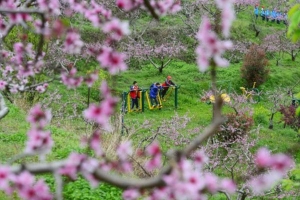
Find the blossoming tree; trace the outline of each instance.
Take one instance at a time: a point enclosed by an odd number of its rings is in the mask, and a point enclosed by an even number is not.
[[[98,104],[92,104],[82,113],[85,119],[96,124],[102,129],[95,129],[85,144],[92,151],[94,156],[72,152],[67,159],[46,161],[46,156],[50,153],[54,143],[50,131],[46,129],[51,119],[51,111],[42,109],[39,103],[33,107],[28,114],[27,120],[30,124],[30,128],[27,133],[28,138],[23,153],[11,159],[5,164],[0,164],[0,189],[8,195],[16,193],[23,199],[37,200],[62,199],[63,181],[62,176],[67,176],[75,180],[80,173],[95,188],[100,181],[109,183],[124,190],[123,199],[136,199],[148,196],[148,199],[205,199],[208,194],[224,190],[227,194],[236,192],[236,187],[232,180],[227,178],[219,178],[217,175],[203,171],[203,166],[207,160],[201,151],[194,152],[202,142],[214,134],[223,120],[221,112],[222,100],[216,92],[216,66],[225,67],[229,65],[228,61],[222,57],[225,51],[233,46],[230,40],[220,40],[218,35],[213,31],[211,22],[208,17],[203,17],[199,30],[196,36],[199,44],[196,50],[197,60],[200,71],[211,70],[212,87],[216,100],[214,106],[212,123],[181,150],[173,150],[168,154],[166,163],[163,167],[162,152],[159,142],[154,142],[140,154],[148,156],[149,160],[145,164],[145,168],[150,171],[158,168],[159,172],[151,178],[142,179],[126,177],[126,173],[132,171],[132,164],[130,158],[133,152],[131,141],[126,141],[117,145],[116,149],[117,159],[108,159],[102,144],[101,131],[110,127],[109,118],[113,113],[118,101],[112,94],[106,82],[102,83],[100,90],[104,99]],[[0,77],[1,86],[0,90],[6,90],[13,93],[33,88],[43,93],[47,87],[47,83],[31,83],[31,79],[43,72],[44,63],[46,58],[43,49],[46,41],[55,37],[62,45],[62,49],[65,54],[74,55],[81,54],[84,44],[78,31],[74,28],[65,26],[60,17],[63,13],[69,17],[80,15],[95,27],[100,29],[106,37],[102,44],[98,46],[89,46],[85,53],[95,58],[99,63],[99,67],[106,69],[110,74],[116,74],[127,69],[125,61],[127,57],[124,53],[116,51],[114,44],[130,33],[128,22],[122,21],[113,15],[111,11],[95,1],[53,0],[32,0],[24,1],[9,0],[0,2],[0,28],[1,44],[9,35],[15,26],[20,26],[34,33],[39,39],[35,46],[24,39],[14,44],[12,49],[1,45],[1,59],[0,68],[2,73]],[[291,166],[292,160],[286,155],[271,154],[267,149],[260,149],[256,156],[256,165],[262,169],[268,169],[266,173],[258,177],[251,177],[248,188],[258,192],[269,189],[273,183],[283,177]],[[180,8],[180,2],[171,0],[116,0],[116,6],[125,11],[130,11],[134,9],[145,9],[156,19],[163,15],[177,12]],[[223,38],[229,38],[231,24],[235,17],[233,0],[216,0],[216,4],[221,14],[221,25]],[[93,84],[96,78],[92,75],[82,77],[77,74],[76,65],[69,71],[62,71],[60,76],[63,83],[71,89],[84,83],[88,85]],[[53,174],[56,181],[55,194],[51,193],[46,183],[34,176],[43,173]],[[39,155],[40,161],[35,163],[14,164],[20,158],[33,155]],[[3,98],[1,98],[1,116],[4,117],[7,112]]]

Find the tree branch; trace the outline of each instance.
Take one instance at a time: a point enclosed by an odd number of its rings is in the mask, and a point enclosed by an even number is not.
[[[9,111],[8,107],[7,107],[5,102],[4,99],[4,98],[0,92],[0,120],[6,116],[7,115]]]
[[[153,62],[151,58],[147,55],[148,56],[146,56],[154,67],[158,69],[159,67]]]
[[[97,180],[103,181],[123,189],[130,188],[138,188],[143,189],[157,187],[165,185],[163,178],[164,175],[169,174],[172,169],[171,165],[168,165],[163,168],[159,174],[154,177],[146,179],[138,179],[126,177],[122,177],[118,175],[109,173],[107,171],[100,169],[96,169],[93,174]],[[57,161],[46,163],[33,163],[21,165],[17,165],[11,166],[11,171],[14,173],[18,173],[24,170],[26,170],[33,174],[52,173],[64,166],[68,160],[60,160],[62,161]],[[170,155],[171,160],[177,157],[178,154],[184,156],[188,156],[203,142],[215,132],[223,121],[222,117],[216,117],[212,124],[205,129],[204,132],[194,139],[194,141],[184,149],[181,151],[177,151]]]
[[[163,69],[164,68],[169,64],[172,59],[170,59],[163,65]]]

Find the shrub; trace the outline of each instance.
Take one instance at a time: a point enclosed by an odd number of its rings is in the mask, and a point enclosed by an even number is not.
[[[281,119],[284,123],[284,126],[285,128],[287,124],[289,126],[296,131],[298,131],[300,127],[300,117],[296,115],[296,107],[292,105],[288,106],[281,105],[279,110],[282,115],[283,115]]]
[[[256,82],[256,86],[263,84],[266,80],[268,76],[269,72],[268,63],[265,52],[262,48],[257,45],[252,45],[247,53],[244,58],[244,62],[242,67],[241,70],[241,76],[246,82],[248,87],[251,87],[253,84],[253,82]]]
[[[227,120],[221,125],[220,130],[217,134],[217,138],[221,141],[232,142],[240,138],[249,133],[251,126],[254,124],[253,117],[243,112],[241,112],[237,114],[233,113],[226,114],[226,116]]]

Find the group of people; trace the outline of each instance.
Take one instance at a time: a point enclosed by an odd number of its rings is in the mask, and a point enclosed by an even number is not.
[[[151,84],[150,88],[149,93],[150,100],[153,107],[161,107],[161,106],[157,98],[159,94],[160,96],[164,101],[164,98],[170,86],[175,86],[175,83],[171,81],[172,77],[171,76],[167,76],[166,81],[161,84],[158,82]],[[138,85],[137,81],[134,81],[132,86],[130,86],[131,107],[131,108],[133,111],[135,106],[137,110],[138,108],[139,110],[138,100],[140,97],[140,89],[138,86]]]
[[[276,20],[277,24],[280,24],[282,21],[286,26],[287,24],[287,14],[286,12],[282,12],[274,8],[273,10],[266,8],[268,9],[264,9],[263,5],[259,10],[259,8],[257,4],[254,9],[254,12],[256,19],[260,16],[261,17],[263,21],[267,21],[275,22]]]

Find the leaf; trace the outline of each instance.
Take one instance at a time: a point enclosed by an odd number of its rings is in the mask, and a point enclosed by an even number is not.
[[[296,110],[296,116],[299,117],[300,117],[300,108],[299,106]]]
[[[291,40],[292,38],[292,42],[294,42],[294,43],[298,41],[300,37],[300,30],[295,30],[293,34]]]
[[[294,184],[292,183],[294,182],[288,179],[283,179],[282,182],[282,186],[283,190],[288,191],[290,191],[292,189]]]
[[[290,24],[288,28],[287,36],[292,39],[293,42],[296,42],[300,37],[300,31],[299,27],[300,19],[300,12],[299,7],[300,9],[300,4],[298,4],[298,7],[294,7],[289,11],[289,15],[288,15],[290,20]]]
[[[297,4],[291,8],[288,13],[288,18],[291,19],[291,17],[295,14],[293,13],[297,12],[300,7],[300,4]]]

